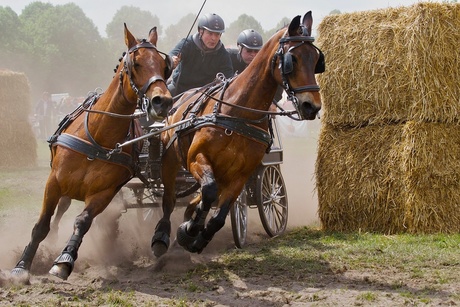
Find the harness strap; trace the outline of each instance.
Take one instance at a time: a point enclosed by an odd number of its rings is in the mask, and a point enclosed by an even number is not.
[[[89,95],[81,105],[77,106],[75,110],[65,116],[58,125],[57,129],[52,136],[51,135],[47,141],[49,144],[50,142],[50,146],[54,143],[57,136],[61,134],[64,129],[68,127],[68,125],[74,121],[77,117],[89,108],[91,108],[94,103],[98,100],[100,96],[101,95],[96,92],[94,92]]]
[[[134,172],[133,159],[128,153],[122,152],[111,152],[110,150],[100,147],[96,147],[87,141],[72,135],[64,133],[57,137],[52,146],[59,145],[78,152],[87,156],[89,160],[97,159],[116,164],[124,167],[128,169],[133,176]]]
[[[243,136],[251,139],[255,141],[266,145],[268,150],[273,142],[272,135],[263,129],[259,127],[250,124],[244,119],[214,114],[198,117],[191,121],[189,121],[177,127],[175,133],[165,148],[168,149],[177,138],[180,133],[190,133],[206,126],[217,126],[237,133]]]

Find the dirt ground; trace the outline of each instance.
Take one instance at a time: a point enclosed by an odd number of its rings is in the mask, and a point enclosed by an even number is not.
[[[163,258],[155,259],[150,253],[150,240],[155,224],[148,225],[139,221],[137,210],[131,209],[121,214],[119,221],[119,231],[117,240],[105,240],[97,219],[83,241],[73,273],[66,282],[47,275],[54,259],[60,252],[71,233],[73,219],[83,207],[77,202],[64,217],[59,230],[60,235],[57,242],[44,241],[35,258],[29,285],[17,285],[12,282],[10,273],[30,237],[30,233],[38,214],[38,204],[35,210],[17,208],[0,213],[0,306],[201,306],[374,306],[417,305],[412,298],[405,298],[397,294],[393,285],[401,280],[407,280],[405,287],[422,291],[430,286],[429,281],[424,284],[413,284],[411,280],[397,272],[356,272],[345,270],[322,275],[300,276],[284,276],[267,272],[258,278],[241,276],[228,272],[228,276],[217,278],[206,275],[194,275],[194,269],[201,265],[216,262],[223,251],[234,248],[229,218],[225,227],[215,237],[202,254],[197,255],[173,248]],[[314,192],[314,176],[315,150],[304,150],[317,142],[317,131],[315,127],[302,138],[286,142],[282,169],[289,197],[289,217],[288,232],[291,227],[317,224],[317,201]],[[247,249],[257,249],[257,242],[268,238],[263,229],[256,209],[250,209],[250,218]],[[456,287],[460,285],[447,285],[439,295],[425,305],[459,306],[460,302],[449,299],[450,287]],[[43,190],[45,177],[36,176],[24,179],[24,183],[34,190]],[[182,213],[179,208],[173,215],[173,229],[177,229]],[[112,209],[102,214],[109,215],[120,210],[114,205]],[[378,299],[366,300],[366,295],[377,293]]]

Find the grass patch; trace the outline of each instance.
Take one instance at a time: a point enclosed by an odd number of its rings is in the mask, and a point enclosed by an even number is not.
[[[374,302],[378,300],[378,295],[376,293],[370,292],[365,292],[359,295],[358,295],[357,299],[361,301],[370,302]]]
[[[43,141],[37,141],[38,143],[37,149],[38,159],[37,166],[13,170],[12,169],[0,170],[0,210],[6,210],[14,208],[21,208],[25,209],[30,208],[35,208],[40,206],[43,195],[44,187],[50,170],[49,163],[49,148],[47,143]]]
[[[257,278],[270,272],[269,278],[290,280],[303,280],[317,283],[326,275],[337,275],[350,270],[383,276],[383,280],[387,277],[385,272],[391,272],[396,270],[408,278],[417,279],[431,278],[434,283],[442,284],[460,281],[460,274],[452,274],[453,271],[460,272],[460,259],[457,254],[460,247],[460,234],[448,235],[443,234],[429,235],[387,235],[364,233],[327,233],[306,227],[301,227],[280,237],[265,241],[255,246],[249,246],[242,250],[234,250],[226,253],[210,264],[199,267],[200,273],[217,278],[226,278],[225,270],[244,278]],[[405,280],[389,278],[386,282],[387,287],[397,291],[405,291]]]

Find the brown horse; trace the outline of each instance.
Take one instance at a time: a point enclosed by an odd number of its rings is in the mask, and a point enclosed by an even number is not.
[[[228,212],[250,176],[260,163],[271,142],[268,112],[278,86],[282,86],[295,106],[300,119],[314,120],[321,107],[321,100],[315,74],[324,71],[324,57],[321,51],[311,43],[315,40],[311,36],[312,16],[310,11],[304,15],[301,23],[301,16],[294,17],[289,26],[279,31],[265,44],[251,63],[241,74],[230,80],[220,79],[203,88],[187,91],[174,105],[175,113],[167,119],[167,124],[171,125],[180,121],[190,120],[177,128],[166,131],[161,137],[166,149],[162,159],[162,178],[164,186],[163,205],[163,216],[158,222],[152,241],[152,250],[157,257],[165,254],[169,246],[171,226],[170,217],[175,205],[175,185],[176,175],[182,164],[187,168],[201,186],[201,202],[189,205],[184,215],[185,221],[177,230],[177,242],[188,251],[200,253],[215,235],[224,225]],[[206,224],[206,218],[209,211],[213,206],[218,209]]]
[[[134,113],[137,107],[143,109],[154,119],[164,118],[172,105],[172,98],[166,86],[165,81],[171,73],[171,61],[165,54],[157,50],[156,46],[158,35],[155,27],[150,30],[148,39],[138,40],[129,31],[125,25],[125,42],[128,50],[124,55],[112,81],[104,93],[92,95],[78,108],[61,122],[57,131],[49,140],[52,156],[51,171],[46,184],[41,212],[31,234],[31,240],[24,251],[12,274],[28,281],[32,262],[40,243],[45,239],[50,230],[50,222],[57,205],[59,209],[54,220],[58,221],[69,206],[72,198],[85,202],[84,210],[75,218],[73,233],[64,249],[54,263],[49,273],[65,280],[71,274],[83,238],[91,226],[93,219],[105,209],[122,186],[135,175],[134,163],[136,158],[134,147],[118,148],[116,146],[133,137]]]

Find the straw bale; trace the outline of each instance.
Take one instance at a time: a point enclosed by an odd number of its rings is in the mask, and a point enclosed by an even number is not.
[[[0,139],[0,168],[6,169],[9,168],[18,168],[35,166],[37,159],[37,145],[35,137],[31,129],[31,127],[28,121],[20,121],[2,120],[0,123],[0,129],[4,135]]]
[[[340,231],[349,231],[362,230],[387,233],[395,233],[404,231],[404,188],[400,179],[401,170],[397,166],[401,165],[398,145],[401,141],[402,133],[400,125],[374,126],[369,126],[362,128],[338,128],[327,124],[322,126],[320,134],[315,172],[316,176],[316,187],[318,195],[319,207],[318,211],[322,226],[325,230]]]
[[[36,151],[37,146],[35,137],[28,119],[31,107],[30,98],[30,90],[27,78],[24,74],[8,71],[0,71],[0,86],[2,90],[0,92],[0,130],[2,133],[0,140],[0,168],[12,168],[27,167],[36,165],[37,156]]]
[[[410,121],[404,124],[386,125],[374,125],[358,128],[339,128],[330,124],[323,125],[320,134],[317,163],[315,169],[319,204],[319,216],[324,229],[336,231],[368,231],[386,233],[408,232],[413,233],[433,233],[438,232],[451,233],[460,232],[460,125]]]
[[[323,121],[338,126],[361,126],[371,124],[397,123],[412,120],[452,123],[460,122],[459,113],[460,107],[460,54],[457,49],[460,44],[460,4],[453,4],[424,2],[407,7],[401,7],[326,16],[318,27],[318,44],[326,55],[327,71],[318,77],[323,99]]]
[[[31,102],[29,82],[25,74],[16,72],[0,70],[0,117],[3,119],[20,120],[27,120],[31,110]]]
[[[432,233],[436,232],[451,233],[460,233],[460,125],[456,125],[440,123],[426,123],[413,121],[406,124],[403,131],[404,142],[400,146],[402,157],[402,180],[406,190],[406,224],[409,232],[423,232]]]

